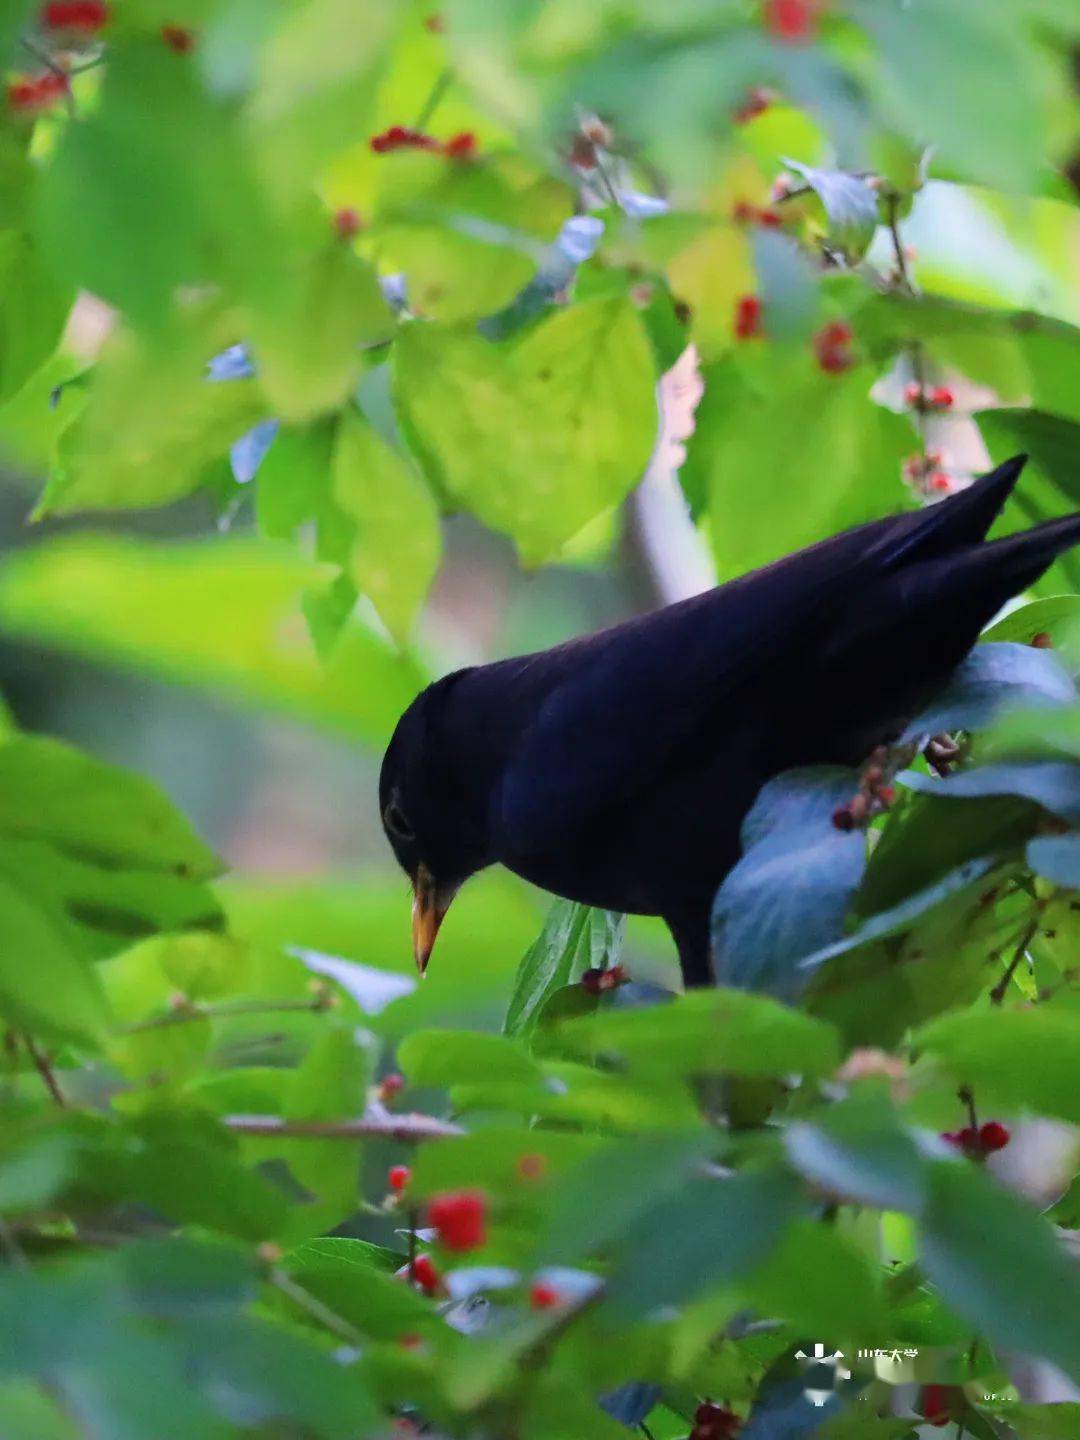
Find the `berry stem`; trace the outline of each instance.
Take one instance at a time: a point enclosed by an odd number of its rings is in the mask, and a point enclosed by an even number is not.
[[[447,91],[453,79],[452,67],[446,66],[439,74],[434,82],[430,91],[421,108],[413,127],[417,131],[424,132],[434,113]]]
[[[978,1124],[973,1093],[969,1086],[963,1085],[958,1092],[958,1097],[967,1110],[968,1120],[970,1128],[977,1132]]]
[[[991,990],[989,994],[990,1004],[1001,1005],[1015,972],[1023,958],[1038,928],[1038,918],[1034,918],[1026,925],[1020,937],[1015,951],[999,981]]]
[[[890,232],[896,261],[899,284],[909,295],[915,295],[916,289],[911,276],[899,227],[899,208],[900,194],[891,188],[886,194],[886,222]]]

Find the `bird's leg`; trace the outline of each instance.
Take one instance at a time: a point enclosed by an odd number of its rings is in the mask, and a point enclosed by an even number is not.
[[[676,945],[685,989],[708,987],[715,983],[711,964],[709,923],[710,915],[708,904],[703,904],[699,911],[683,913],[677,916],[667,915],[663,917],[671,932]]]

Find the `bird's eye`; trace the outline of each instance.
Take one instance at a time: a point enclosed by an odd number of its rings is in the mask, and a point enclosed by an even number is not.
[[[404,842],[410,842],[415,839],[415,833],[405,816],[397,800],[390,802],[384,813],[384,824],[388,832],[396,838]]]

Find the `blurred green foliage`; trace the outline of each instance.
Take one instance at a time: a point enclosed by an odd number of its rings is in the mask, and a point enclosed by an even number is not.
[[[317,875],[285,884],[231,874],[150,781],[4,720],[0,756],[0,1434],[13,1440],[309,1440],[418,1433],[548,1440],[723,1438],[701,1402],[730,1407],[747,1440],[911,1438],[924,1386],[940,1387],[956,1435],[1026,1440],[1080,1435],[1078,1406],[1021,1403],[1007,1370],[1016,1352],[1051,1361],[1080,1384],[1080,1281],[1059,1227],[1076,1223],[1080,1073],[1080,699],[1080,574],[1064,559],[1034,601],[1001,620],[926,725],[964,736],[964,767],[943,783],[915,764],[868,838],[828,823],[856,775],[786,775],[761,795],[713,918],[722,989],[675,998],[646,931],[560,900],[547,915],[504,876],[485,875],[456,904],[423,987],[408,974],[403,884]],[[679,477],[689,512],[724,579],[843,526],[954,491],[987,461],[1024,449],[1033,463],[1002,524],[1012,528],[1080,504],[1080,233],[1075,0],[507,0],[388,5],[366,0],[117,0],[111,5],[0,7],[7,94],[0,116],[0,451],[40,488],[34,518],[84,524],[25,544],[0,565],[0,627],[10,638],[283,713],[374,753],[443,656],[425,610],[451,514],[463,512],[512,543],[525,566],[614,566],[621,508],[645,473]],[[117,533],[119,512],[151,511],[196,497],[222,532],[170,541]],[[427,1203],[465,1191],[484,1222],[467,1253],[428,1223]],[[852,1372],[813,1403],[804,1359],[820,1344]],[[1015,1134],[995,1156],[940,1137],[1000,1117]]]

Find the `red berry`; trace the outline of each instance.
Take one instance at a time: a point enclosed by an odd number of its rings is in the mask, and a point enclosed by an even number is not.
[[[777,211],[767,208],[757,209],[754,217],[758,225],[764,228],[780,228],[783,223],[782,217]]]
[[[411,1178],[411,1171],[409,1167],[404,1165],[391,1166],[388,1172],[388,1184],[393,1191],[400,1192],[406,1188]]]
[[[194,49],[196,36],[193,31],[185,27],[173,24],[166,24],[161,27],[160,35],[163,41],[169,49],[180,55],[186,55]]]
[[[816,340],[819,345],[826,347],[834,347],[850,344],[854,337],[850,325],[843,321],[833,321],[825,325],[817,334]]]
[[[1005,1147],[1009,1142],[1011,1137],[1008,1128],[996,1121],[990,1121],[983,1124],[978,1133],[978,1143],[984,1153],[992,1153]]]
[[[435,1294],[441,1287],[441,1277],[430,1256],[423,1254],[415,1256],[410,1269],[410,1279],[429,1296]]]
[[[91,34],[104,27],[109,17],[109,6],[102,0],[53,0],[43,6],[40,19],[42,27],[49,30]]]
[[[1037,632],[1032,637],[1029,643],[1033,648],[1052,648],[1053,643],[1052,638],[1048,632]]]
[[[931,489],[941,492],[948,492],[951,488],[951,482],[948,476],[945,472],[939,470],[935,470],[928,476],[928,483]]]
[[[813,337],[813,347],[820,368],[827,373],[841,373],[855,363],[854,358],[848,348],[854,337],[850,326],[845,321],[833,321],[821,328]]]
[[[400,1074],[395,1072],[385,1075],[379,1086],[379,1097],[383,1104],[390,1104],[396,1096],[400,1094],[405,1087],[405,1078]]]
[[[852,831],[855,827],[855,817],[849,805],[843,805],[836,808],[831,817],[833,826],[842,831]]]
[[[546,1176],[548,1169],[546,1157],[540,1154],[531,1153],[520,1156],[516,1164],[516,1171],[519,1177],[524,1180],[539,1180]]]
[[[422,1344],[422,1337],[414,1333],[407,1333],[397,1337],[396,1343],[401,1349],[412,1350],[419,1348]]]
[[[487,1201],[483,1191],[465,1190],[441,1195],[432,1200],[428,1208],[429,1222],[436,1231],[440,1241],[448,1250],[465,1252],[479,1247],[486,1242],[486,1223]]]
[[[819,349],[817,356],[819,366],[824,373],[835,374],[843,373],[855,363],[853,356],[847,350],[830,348]]]
[[[474,157],[477,144],[474,132],[465,131],[456,134],[443,144],[443,152],[449,158],[457,160],[468,160]]]
[[[947,409],[952,407],[954,403],[954,394],[948,387],[940,386],[934,388],[930,396],[930,404],[937,409]]]
[[[921,407],[923,398],[923,393],[922,388],[918,383],[912,382],[905,387],[904,395],[905,403],[910,406],[917,408]]]
[[[749,224],[755,216],[755,207],[748,201],[744,199],[738,199],[731,209],[731,220],[737,224]]]
[[[336,235],[343,240],[350,240],[358,234],[362,227],[362,222],[358,211],[350,207],[337,209],[332,220]]]
[[[753,295],[744,295],[737,300],[734,324],[734,334],[739,339],[748,339],[758,337],[762,332],[761,322],[762,316],[762,307],[760,299]]]
[[[755,118],[768,109],[771,103],[771,97],[770,92],[761,87],[753,87],[748,92],[743,102],[734,112],[732,117],[735,124],[744,124]]]
[[[698,1406],[695,1413],[694,1424],[691,1434],[691,1440],[725,1440],[734,1435],[741,1425],[739,1417],[730,1409],[706,1402]]]
[[[979,1149],[979,1132],[973,1127],[969,1126],[955,1132],[943,1132],[941,1138],[954,1146],[967,1152],[973,1152]]]
[[[767,29],[776,38],[787,43],[799,43],[811,41],[817,33],[817,0],[765,0],[764,20]]]
[[[531,1288],[530,1293],[530,1302],[532,1309],[541,1310],[554,1308],[560,1303],[561,1297],[559,1291],[552,1285],[542,1282],[535,1282]]]
[[[69,84],[67,75],[53,71],[46,71],[36,76],[24,77],[9,84],[7,91],[8,103],[12,110],[26,114],[36,114],[47,109],[59,98],[68,92]]]
[[[954,1387],[937,1385],[925,1385],[922,1390],[920,1405],[922,1415],[932,1426],[942,1427],[948,1424],[951,1418],[952,1394]]]
[[[587,993],[594,995],[599,995],[616,988],[627,980],[626,974],[623,966],[616,965],[608,968],[590,968],[583,973],[580,983]]]
[[[895,802],[896,794],[895,789],[891,784],[880,788],[877,792],[877,796],[883,805],[888,806]]]

